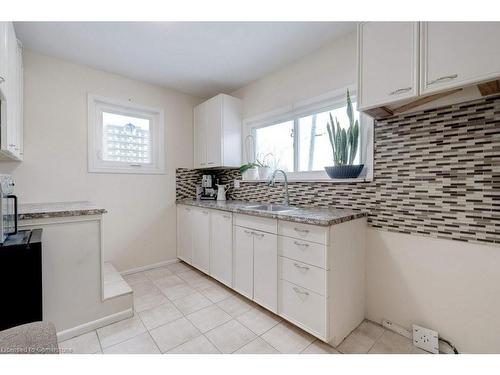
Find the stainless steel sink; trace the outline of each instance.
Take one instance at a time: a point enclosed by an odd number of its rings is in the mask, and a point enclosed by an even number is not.
[[[271,204],[267,205],[263,205],[247,206],[246,208],[248,209],[261,211],[265,211],[278,212],[295,210],[298,208],[289,206],[281,205],[273,205]]]

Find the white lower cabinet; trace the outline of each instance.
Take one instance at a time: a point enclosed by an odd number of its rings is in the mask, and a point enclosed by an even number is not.
[[[253,299],[254,266],[253,251],[253,234],[252,230],[243,227],[235,226],[234,229],[234,241],[233,254],[234,258],[233,267],[233,287],[236,291],[250,299]]]
[[[193,208],[187,206],[181,205],[177,205],[177,257],[187,263],[192,264],[193,236],[193,222],[192,212]]]
[[[277,312],[278,277],[277,272],[277,235],[269,233],[254,231],[253,251],[254,253],[254,291],[253,300],[257,303],[265,307],[271,311]]]
[[[327,309],[327,299],[324,297],[308,289],[291,283],[285,280],[280,280],[279,307],[279,311],[281,316],[313,334],[327,341],[327,326],[328,322],[326,313]]]
[[[241,214],[233,214],[215,209],[208,209],[178,205],[178,257],[230,287],[236,291],[322,340],[336,346],[354,329],[364,320],[365,246],[366,219],[362,218],[325,227]]]
[[[192,222],[193,224],[193,238],[192,265],[195,267],[208,274],[209,273],[210,259],[210,213],[208,209],[195,208],[192,212],[193,218]]]
[[[233,234],[232,219],[232,214],[228,212],[211,210],[210,215],[210,231],[211,235],[210,242],[210,275],[214,278],[227,286],[232,287],[233,259],[233,242],[232,238]]]

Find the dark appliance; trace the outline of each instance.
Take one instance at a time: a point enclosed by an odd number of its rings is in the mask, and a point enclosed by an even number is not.
[[[215,175],[211,174],[204,174],[202,177],[202,181],[201,185],[202,189],[200,199],[203,200],[216,200],[217,198],[217,189],[216,185],[218,184],[218,180]]]
[[[43,320],[42,305],[42,228],[32,230],[22,230],[15,234],[9,235],[0,247],[0,295],[2,299],[2,305],[0,309],[0,331],[9,328],[31,322]]]

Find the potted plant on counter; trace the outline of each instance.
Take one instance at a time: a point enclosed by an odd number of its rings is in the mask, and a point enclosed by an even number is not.
[[[359,121],[354,119],[354,114],[351,99],[347,90],[347,114],[349,121],[349,126],[342,128],[336,117],[335,121],[330,113],[330,121],[327,125],[327,129],[331,146],[332,147],[334,166],[326,166],[325,169],[329,177],[335,179],[357,178],[360,174],[365,164],[353,164],[357,153],[359,142]]]
[[[260,180],[267,180],[269,177],[271,172],[271,168],[269,160],[269,159],[274,157],[272,153],[269,153],[263,156],[262,155],[258,155],[256,160],[259,177]]]
[[[251,162],[250,162],[240,166],[239,170],[242,175],[242,180],[257,180],[259,179],[259,175],[257,167],[258,167],[258,164]]]

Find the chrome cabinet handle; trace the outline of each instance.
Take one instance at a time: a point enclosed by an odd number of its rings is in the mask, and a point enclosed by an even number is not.
[[[204,210],[204,211],[201,212],[206,215],[210,213],[209,212]]]
[[[230,216],[228,215],[223,215],[222,214],[223,218],[228,219],[230,219]]]
[[[244,230],[244,233],[252,235],[255,233],[247,230]]]
[[[294,244],[300,247],[309,247],[309,244],[305,243],[301,243],[297,241],[294,241]]]
[[[306,270],[309,270],[310,268],[306,266],[303,266],[297,263],[294,263],[294,265],[297,269],[298,268]]]
[[[215,162],[209,162],[206,164],[211,165],[215,164]]]
[[[264,237],[264,234],[260,233],[253,232],[253,234],[261,238]]]
[[[301,233],[307,233],[305,234],[309,233],[309,230],[306,229],[294,228],[295,231]]]
[[[409,91],[413,88],[411,87],[407,87],[405,88],[401,88],[393,91],[388,94],[390,95],[395,95],[404,93]]]
[[[0,77],[0,83],[1,83],[5,82],[5,78],[1,76]]]
[[[293,289],[296,293],[301,294],[307,295],[308,297],[309,293],[310,292],[305,291],[302,291],[296,287],[293,287]]]
[[[441,82],[443,81],[456,79],[458,76],[458,74],[453,74],[451,75],[440,77],[428,83],[428,85],[430,85]]]

